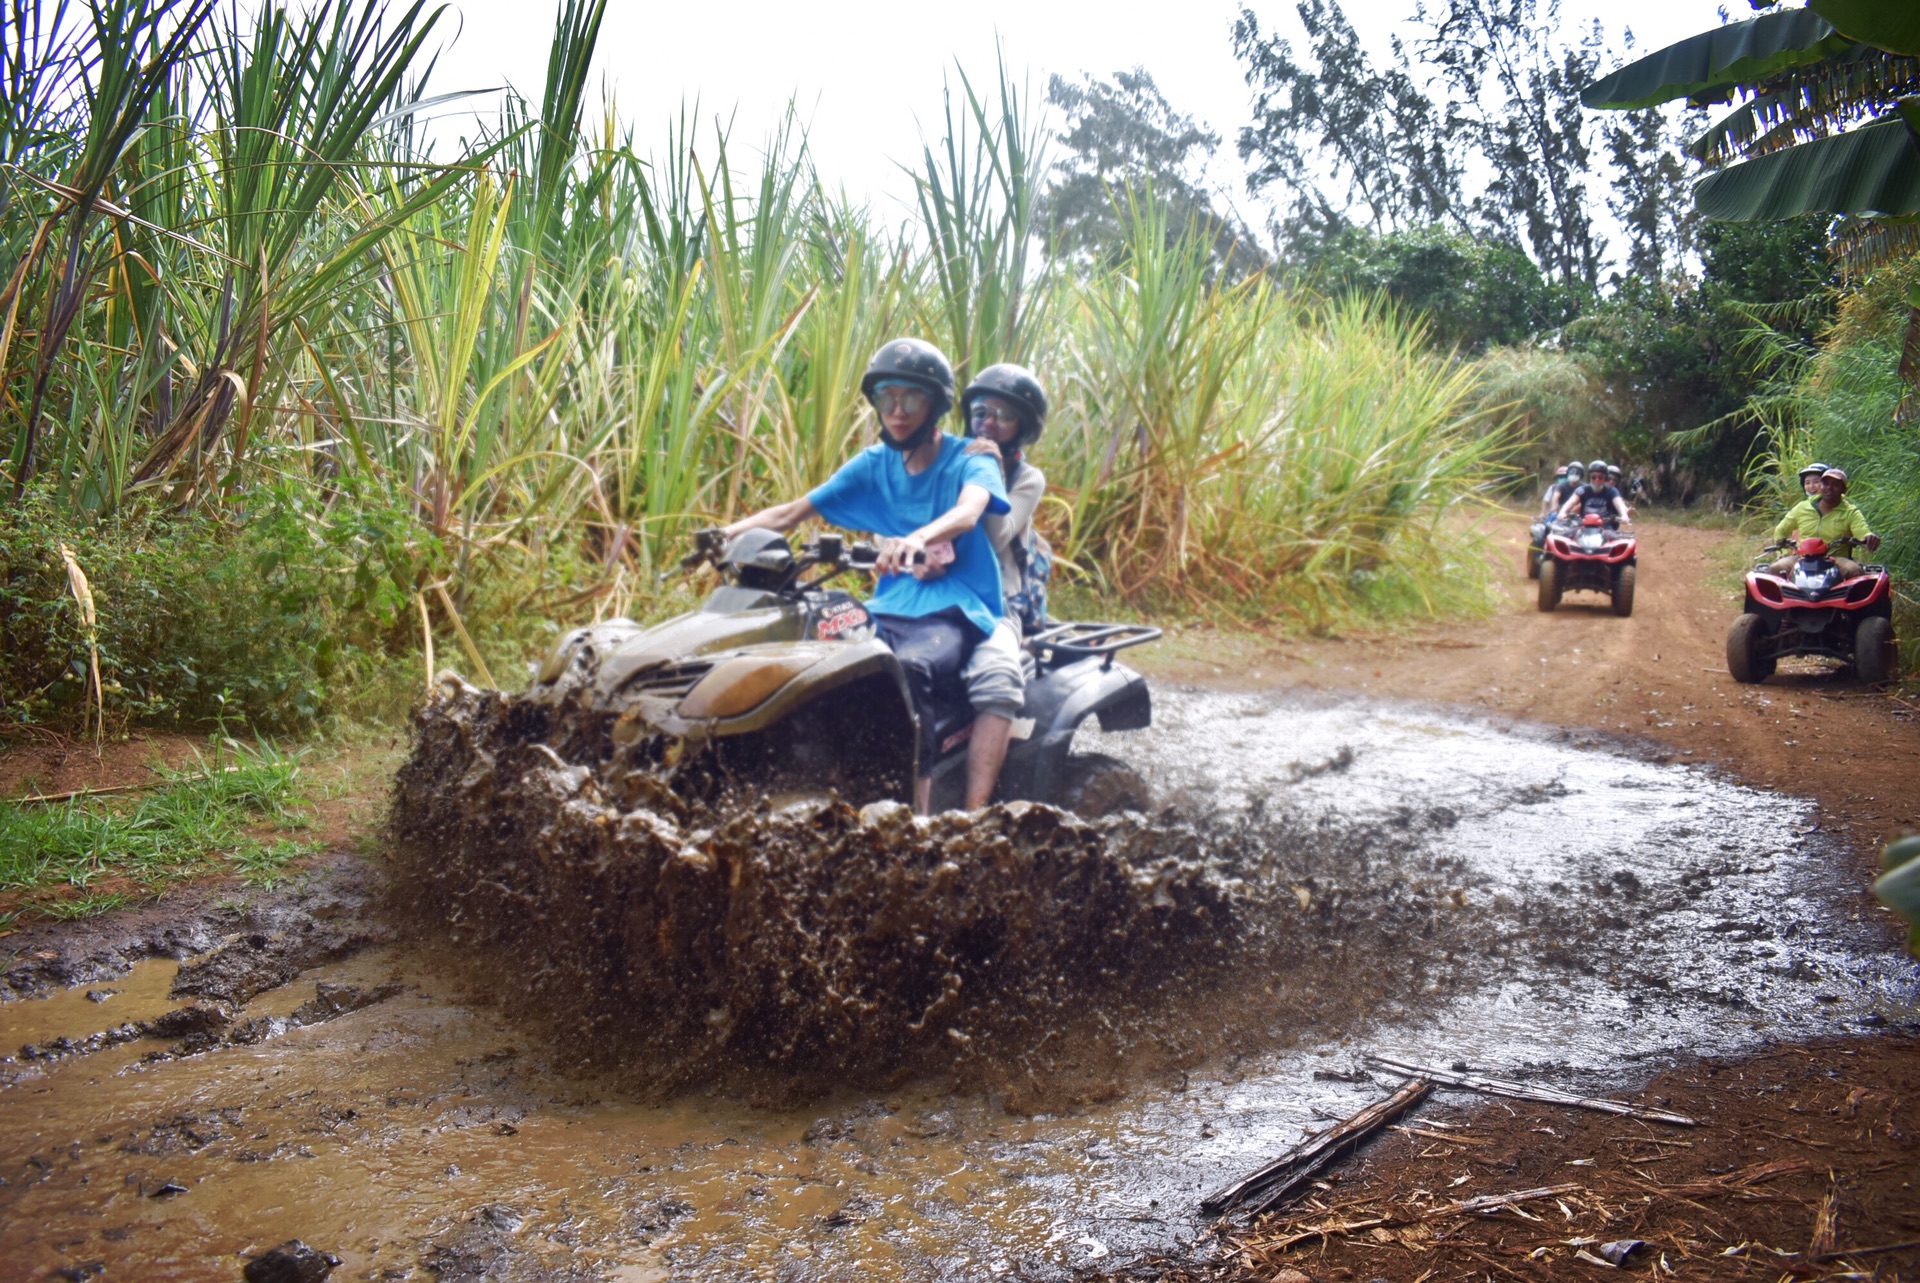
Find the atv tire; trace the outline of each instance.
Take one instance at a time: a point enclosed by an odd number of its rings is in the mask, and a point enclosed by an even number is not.
[[[1860,622],[1855,635],[1854,644],[1856,677],[1864,684],[1877,686],[1891,681],[1897,674],[1898,660],[1890,622],[1886,617],[1870,616]]]
[[[1553,612],[1559,603],[1561,595],[1558,564],[1551,559],[1543,559],[1540,569],[1538,593],[1538,609],[1543,612]]]
[[[1537,580],[1541,573],[1541,552],[1530,544],[1526,552],[1526,574],[1528,579]]]
[[[1067,759],[1064,784],[1060,792],[1059,806],[1089,820],[1096,819],[1126,811],[1148,812],[1152,806],[1151,792],[1138,774],[1123,762],[1104,754],[1074,754]]]
[[[1615,616],[1628,617],[1632,614],[1637,573],[1637,566],[1629,564],[1619,567],[1614,576],[1611,598],[1612,609]]]
[[[1730,630],[1727,640],[1727,664],[1730,675],[1737,681],[1744,683],[1758,683],[1764,681],[1774,673],[1776,665],[1775,657],[1762,655],[1760,650],[1765,638],[1762,617],[1746,612],[1737,619]]]

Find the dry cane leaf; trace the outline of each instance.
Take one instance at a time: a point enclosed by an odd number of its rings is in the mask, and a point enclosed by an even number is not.
[[[1831,1253],[1836,1242],[1837,1228],[1838,1199],[1837,1190],[1831,1189],[1822,1199],[1816,1210],[1813,1229],[1808,1251],[1809,1257],[1817,1260]]]
[[[95,602],[88,579],[70,546],[62,542],[58,547],[65,563],[70,590],[76,603],[84,629],[89,655],[89,668],[96,712],[96,739],[104,735],[104,692],[99,670],[97,635],[97,614]]]

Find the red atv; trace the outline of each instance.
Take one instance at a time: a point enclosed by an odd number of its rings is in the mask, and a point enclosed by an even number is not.
[[[1624,617],[1632,614],[1637,566],[1637,537],[1609,526],[1599,515],[1586,515],[1577,526],[1556,525],[1547,533],[1539,578],[1538,609],[1547,613],[1556,609],[1564,592],[1591,591],[1609,594],[1614,614]]]
[[[1807,538],[1795,545],[1779,544],[1765,548],[1760,562],[1746,575],[1746,607],[1727,635],[1727,661],[1730,674],[1738,681],[1757,684],[1772,675],[1780,658],[1797,655],[1817,655],[1852,663],[1859,679],[1866,684],[1881,684],[1894,677],[1898,659],[1891,622],[1891,579],[1884,565],[1866,565],[1857,576],[1845,577],[1831,555],[1836,546],[1850,547],[1858,541],[1843,538],[1832,545],[1820,538]],[[1775,574],[1765,555],[1792,548],[1796,558],[1788,574]]]

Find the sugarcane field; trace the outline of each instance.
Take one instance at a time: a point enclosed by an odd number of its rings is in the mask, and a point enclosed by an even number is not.
[[[0,0],[0,1280],[533,1283],[819,1280],[1352,1283],[1597,1279],[1920,1281],[1920,26],[1908,1],[1239,0],[1178,10],[1046,0],[957,11],[733,0],[692,10],[588,0]]]

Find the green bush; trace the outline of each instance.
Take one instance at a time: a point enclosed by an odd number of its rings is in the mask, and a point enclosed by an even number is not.
[[[364,668],[370,659],[418,643],[417,618],[410,615],[419,532],[405,514],[361,498],[315,514],[298,493],[261,492],[215,516],[180,516],[135,509],[101,522],[61,512],[40,493],[0,510],[0,719],[77,726],[89,701],[87,645],[59,547],[68,545],[89,579],[96,608],[100,669],[108,717],[123,724],[196,725],[227,719],[268,730],[311,725],[327,711],[333,680],[344,663]]]

